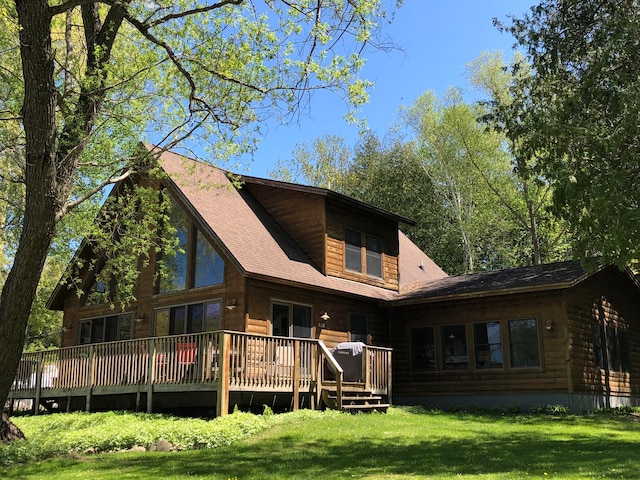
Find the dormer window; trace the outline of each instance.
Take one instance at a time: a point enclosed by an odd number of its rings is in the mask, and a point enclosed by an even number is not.
[[[361,232],[346,228],[345,231],[345,259],[346,269],[360,273],[362,273],[362,264],[361,241]]]
[[[372,277],[383,278],[382,263],[382,239],[378,237],[355,230],[347,228],[345,230],[345,270],[361,273]]]

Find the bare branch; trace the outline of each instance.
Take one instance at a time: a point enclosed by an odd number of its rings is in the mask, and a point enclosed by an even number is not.
[[[69,0],[67,1],[55,6],[49,7],[49,13],[51,17],[61,14],[74,9],[75,7],[89,4],[96,3],[95,0]],[[104,0],[98,3],[103,3],[108,5],[112,5],[115,3],[111,1],[104,1]]]
[[[58,222],[67,214],[72,210],[95,195],[101,190],[107,186],[113,184],[115,184],[129,177],[135,172],[132,168],[125,171],[125,172],[118,176],[111,176],[81,196],[70,202],[64,205],[56,215],[56,222]]]

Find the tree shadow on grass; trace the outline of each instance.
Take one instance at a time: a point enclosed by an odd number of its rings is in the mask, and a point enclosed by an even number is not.
[[[472,439],[440,439],[432,441],[422,438],[411,441],[400,435],[378,438],[362,436],[352,439],[340,438],[306,442],[299,436],[283,433],[252,442],[211,450],[163,454],[113,455],[110,459],[89,457],[82,460],[58,460],[71,475],[78,469],[89,476],[104,478],[136,477],[141,478],[175,478],[194,477],[217,479],[311,478],[420,477],[438,477],[483,475],[507,478],[548,476],[565,476],[571,478],[640,478],[640,463],[633,460],[637,454],[637,443],[599,436],[576,435],[570,439],[559,440],[538,433],[513,435],[507,439],[487,433]],[[8,478],[51,477],[51,465],[46,462],[8,471]]]

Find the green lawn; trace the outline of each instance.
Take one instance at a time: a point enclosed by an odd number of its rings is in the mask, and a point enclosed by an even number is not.
[[[0,467],[0,478],[31,479],[89,478],[93,479],[158,478],[263,479],[267,478],[378,479],[416,478],[505,479],[521,478],[588,479],[640,478],[640,424],[634,416],[616,415],[576,416],[480,415],[427,412],[413,409],[391,408],[388,414],[359,415],[307,412],[261,417],[239,414],[226,417],[224,430],[228,432],[239,428],[241,440],[228,445],[231,440],[218,442],[218,448],[165,453],[150,452],[140,453],[75,454],[37,462]],[[180,420],[120,414],[105,418],[103,430],[111,433],[130,428],[136,431],[147,429],[151,439],[164,434],[179,443],[181,436],[188,444],[188,432],[178,433],[181,428],[197,432],[213,428],[217,421]],[[91,415],[80,416],[89,432],[96,429]],[[32,418],[25,417],[15,420],[25,431]],[[50,429],[48,435],[55,436],[62,424],[59,419],[57,427]],[[199,433],[200,437],[205,444],[205,433]],[[67,415],[49,416],[64,419]],[[151,426],[158,423],[159,432]],[[33,431],[32,436],[44,435]]]

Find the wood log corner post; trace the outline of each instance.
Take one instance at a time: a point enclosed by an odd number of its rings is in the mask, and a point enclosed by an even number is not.
[[[222,336],[222,342],[219,341],[220,348],[219,383],[217,390],[217,395],[216,416],[219,417],[227,415],[229,411],[229,391],[230,369],[230,352],[231,338],[229,333],[223,331],[217,334]]]

